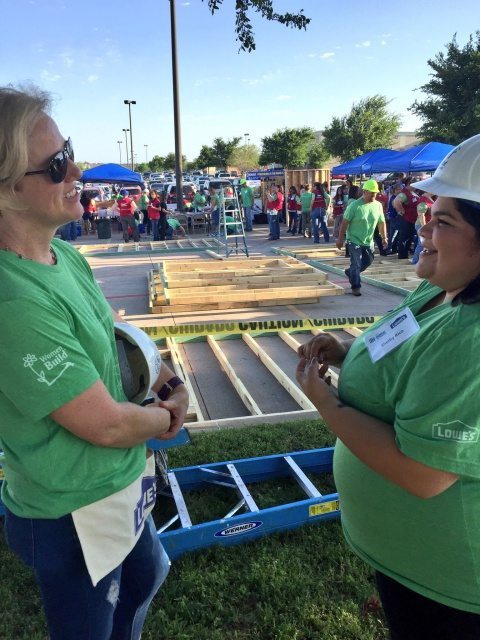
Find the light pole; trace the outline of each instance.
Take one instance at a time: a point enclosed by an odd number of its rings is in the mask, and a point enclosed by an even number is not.
[[[127,132],[131,131],[129,130],[131,129],[125,129],[124,127],[123,131],[125,135],[126,153],[126,164],[128,164],[128,158],[129,156],[128,151],[128,147]]]
[[[183,213],[183,191],[182,168],[181,128],[180,115],[180,108],[178,84],[178,68],[177,57],[176,34],[176,25],[175,0],[169,0],[170,4],[171,40],[173,98],[174,110],[174,127],[175,149],[175,166],[177,202],[177,210]]]
[[[245,146],[247,146],[247,139],[249,135],[249,133],[244,133],[245,139]]]
[[[119,162],[120,166],[122,164],[122,160],[121,147],[122,142],[121,140],[117,140],[117,142],[119,146]]]
[[[144,144],[145,149],[145,153],[146,163],[148,163],[148,146],[149,146],[148,144]]]
[[[131,166],[132,172],[134,169],[134,165],[133,144],[133,134],[132,129],[131,110],[131,106],[132,104],[136,104],[136,100],[124,100],[124,104],[128,105],[129,113],[130,135],[130,152]]]

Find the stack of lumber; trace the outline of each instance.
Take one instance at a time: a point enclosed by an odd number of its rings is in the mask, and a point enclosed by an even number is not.
[[[176,261],[164,261],[149,273],[150,309],[152,313],[164,313],[182,311],[212,310],[320,302],[322,296],[340,295],[344,293],[344,288],[327,281],[327,275],[314,267],[300,262],[294,258],[285,256],[281,258],[251,258],[231,259],[222,262],[202,260],[193,260],[180,263]]]

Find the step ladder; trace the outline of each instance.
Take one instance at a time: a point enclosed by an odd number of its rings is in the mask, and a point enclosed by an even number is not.
[[[338,494],[334,493],[323,495],[308,477],[306,473],[332,473],[333,448],[319,449],[172,469],[168,471],[169,488],[160,493],[173,498],[177,513],[158,528],[158,536],[170,558],[174,559],[183,554],[213,545],[230,546],[276,532],[295,528],[305,524],[338,518],[340,514]],[[205,489],[213,485],[228,487],[236,498],[236,502],[223,518],[194,525],[188,511],[185,493],[193,489]],[[247,485],[282,477],[293,477],[305,494],[305,498],[297,501],[261,509],[257,505]]]
[[[249,253],[244,228],[242,210],[238,198],[237,192],[233,190],[233,196],[226,196],[223,187],[220,191],[220,211],[218,235],[219,242],[222,244],[225,251],[225,257],[227,258],[234,252],[237,256],[241,251],[249,258]],[[234,219],[231,221],[226,220],[227,216]]]

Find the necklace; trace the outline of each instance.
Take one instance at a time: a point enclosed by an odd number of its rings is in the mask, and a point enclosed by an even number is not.
[[[0,250],[15,254],[19,259],[22,259],[30,261],[34,261],[33,259],[23,255],[14,250],[11,249],[7,246],[3,247],[0,247]],[[55,252],[53,248],[51,247],[50,246],[49,251],[51,259],[50,265],[52,265],[52,266],[57,264],[57,257]]]

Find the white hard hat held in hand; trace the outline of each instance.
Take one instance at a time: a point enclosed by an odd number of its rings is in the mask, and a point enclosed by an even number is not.
[[[123,322],[114,322],[114,328],[123,389],[128,400],[136,404],[142,404],[159,375],[161,364],[161,358],[156,344],[144,331],[133,325]]]

